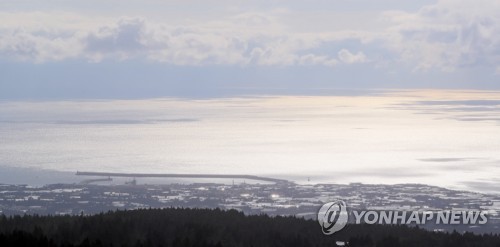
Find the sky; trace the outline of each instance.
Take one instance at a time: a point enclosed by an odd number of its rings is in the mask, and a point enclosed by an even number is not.
[[[244,95],[295,94],[323,94],[334,89],[427,88],[500,90],[500,2],[495,0],[440,0],[436,1],[366,0],[315,0],[311,1],[281,0],[254,1],[228,0],[201,1],[189,0],[132,0],[128,1],[104,0],[2,0],[0,6],[0,100],[31,99],[132,98],[143,98],[169,96],[180,97],[212,97]]]

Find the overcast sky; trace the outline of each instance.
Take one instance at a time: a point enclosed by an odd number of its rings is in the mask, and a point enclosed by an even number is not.
[[[170,96],[209,97],[242,94],[313,94],[325,92],[331,89],[420,88],[455,88],[500,89],[500,0],[465,0],[419,1],[385,0],[331,0],[327,1],[263,0],[246,1],[230,0],[199,1],[185,0],[36,0],[2,0],[0,4],[0,99],[90,98],[136,98]]]

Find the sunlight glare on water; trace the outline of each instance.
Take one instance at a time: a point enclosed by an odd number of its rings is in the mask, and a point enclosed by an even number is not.
[[[212,173],[266,175],[306,183],[309,176],[313,183],[327,182],[336,183],[362,182],[367,183],[420,183],[481,191],[498,189],[500,182],[500,93],[475,91],[389,91],[385,93],[360,96],[280,96],[207,99],[203,100],[164,98],[144,100],[66,101],[21,102],[17,101],[0,103],[0,166],[39,168],[73,172],[77,170],[115,172],[179,173]]]

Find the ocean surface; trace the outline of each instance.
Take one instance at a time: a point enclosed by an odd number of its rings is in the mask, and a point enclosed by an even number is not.
[[[60,181],[66,181],[69,174],[79,171],[166,173],[207,173],[260,175],[287,179],[300,183],[420,183],[490,193],[500,192],[500,92],[470,91],[393,90],[353,95],[311,96],[280,96],[201,99],[186,99],[168,98],[133,100],[26,101],[1,101],[0,107],[0,182],[23,183],[31,181],[28,177],[41,171],[64,174]],[[51,181],[58,182],[57,176],[51,176]]]

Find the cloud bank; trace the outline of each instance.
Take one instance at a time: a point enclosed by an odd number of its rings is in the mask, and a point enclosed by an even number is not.
[[[441,0],[434,4],[423,6],[416,11],[404,11],[384,10],[377,12],[378,20],[385,24],[377,28],[354,29],[324,28],[319,31],[295,28],[290,20],[295,14],[300,18],[301,11],[278,8],[268,11],[236,11],[232,14],[200,20],[188,20],[177,22],[145,16],[110,16],[80,13],[72,11],[20,11],[0,12],[0,54],[3,60],[41,63],[70,60],[82,60],[92,63],[98,63],[107,60],[115,61],[136,60],[177,65],[199,66],[208,65],[265,66],[323,66],[330,67],[366,64],[376,67],[407,66],[416,71],[436,70],[450,72],[463,67],[483,66],[492,68],[492,72],[500,70],[500,16],[500,2],[492,0],[470,1],[455,1]],[[312,26],[319,24],[304,19],[304,25]]]

